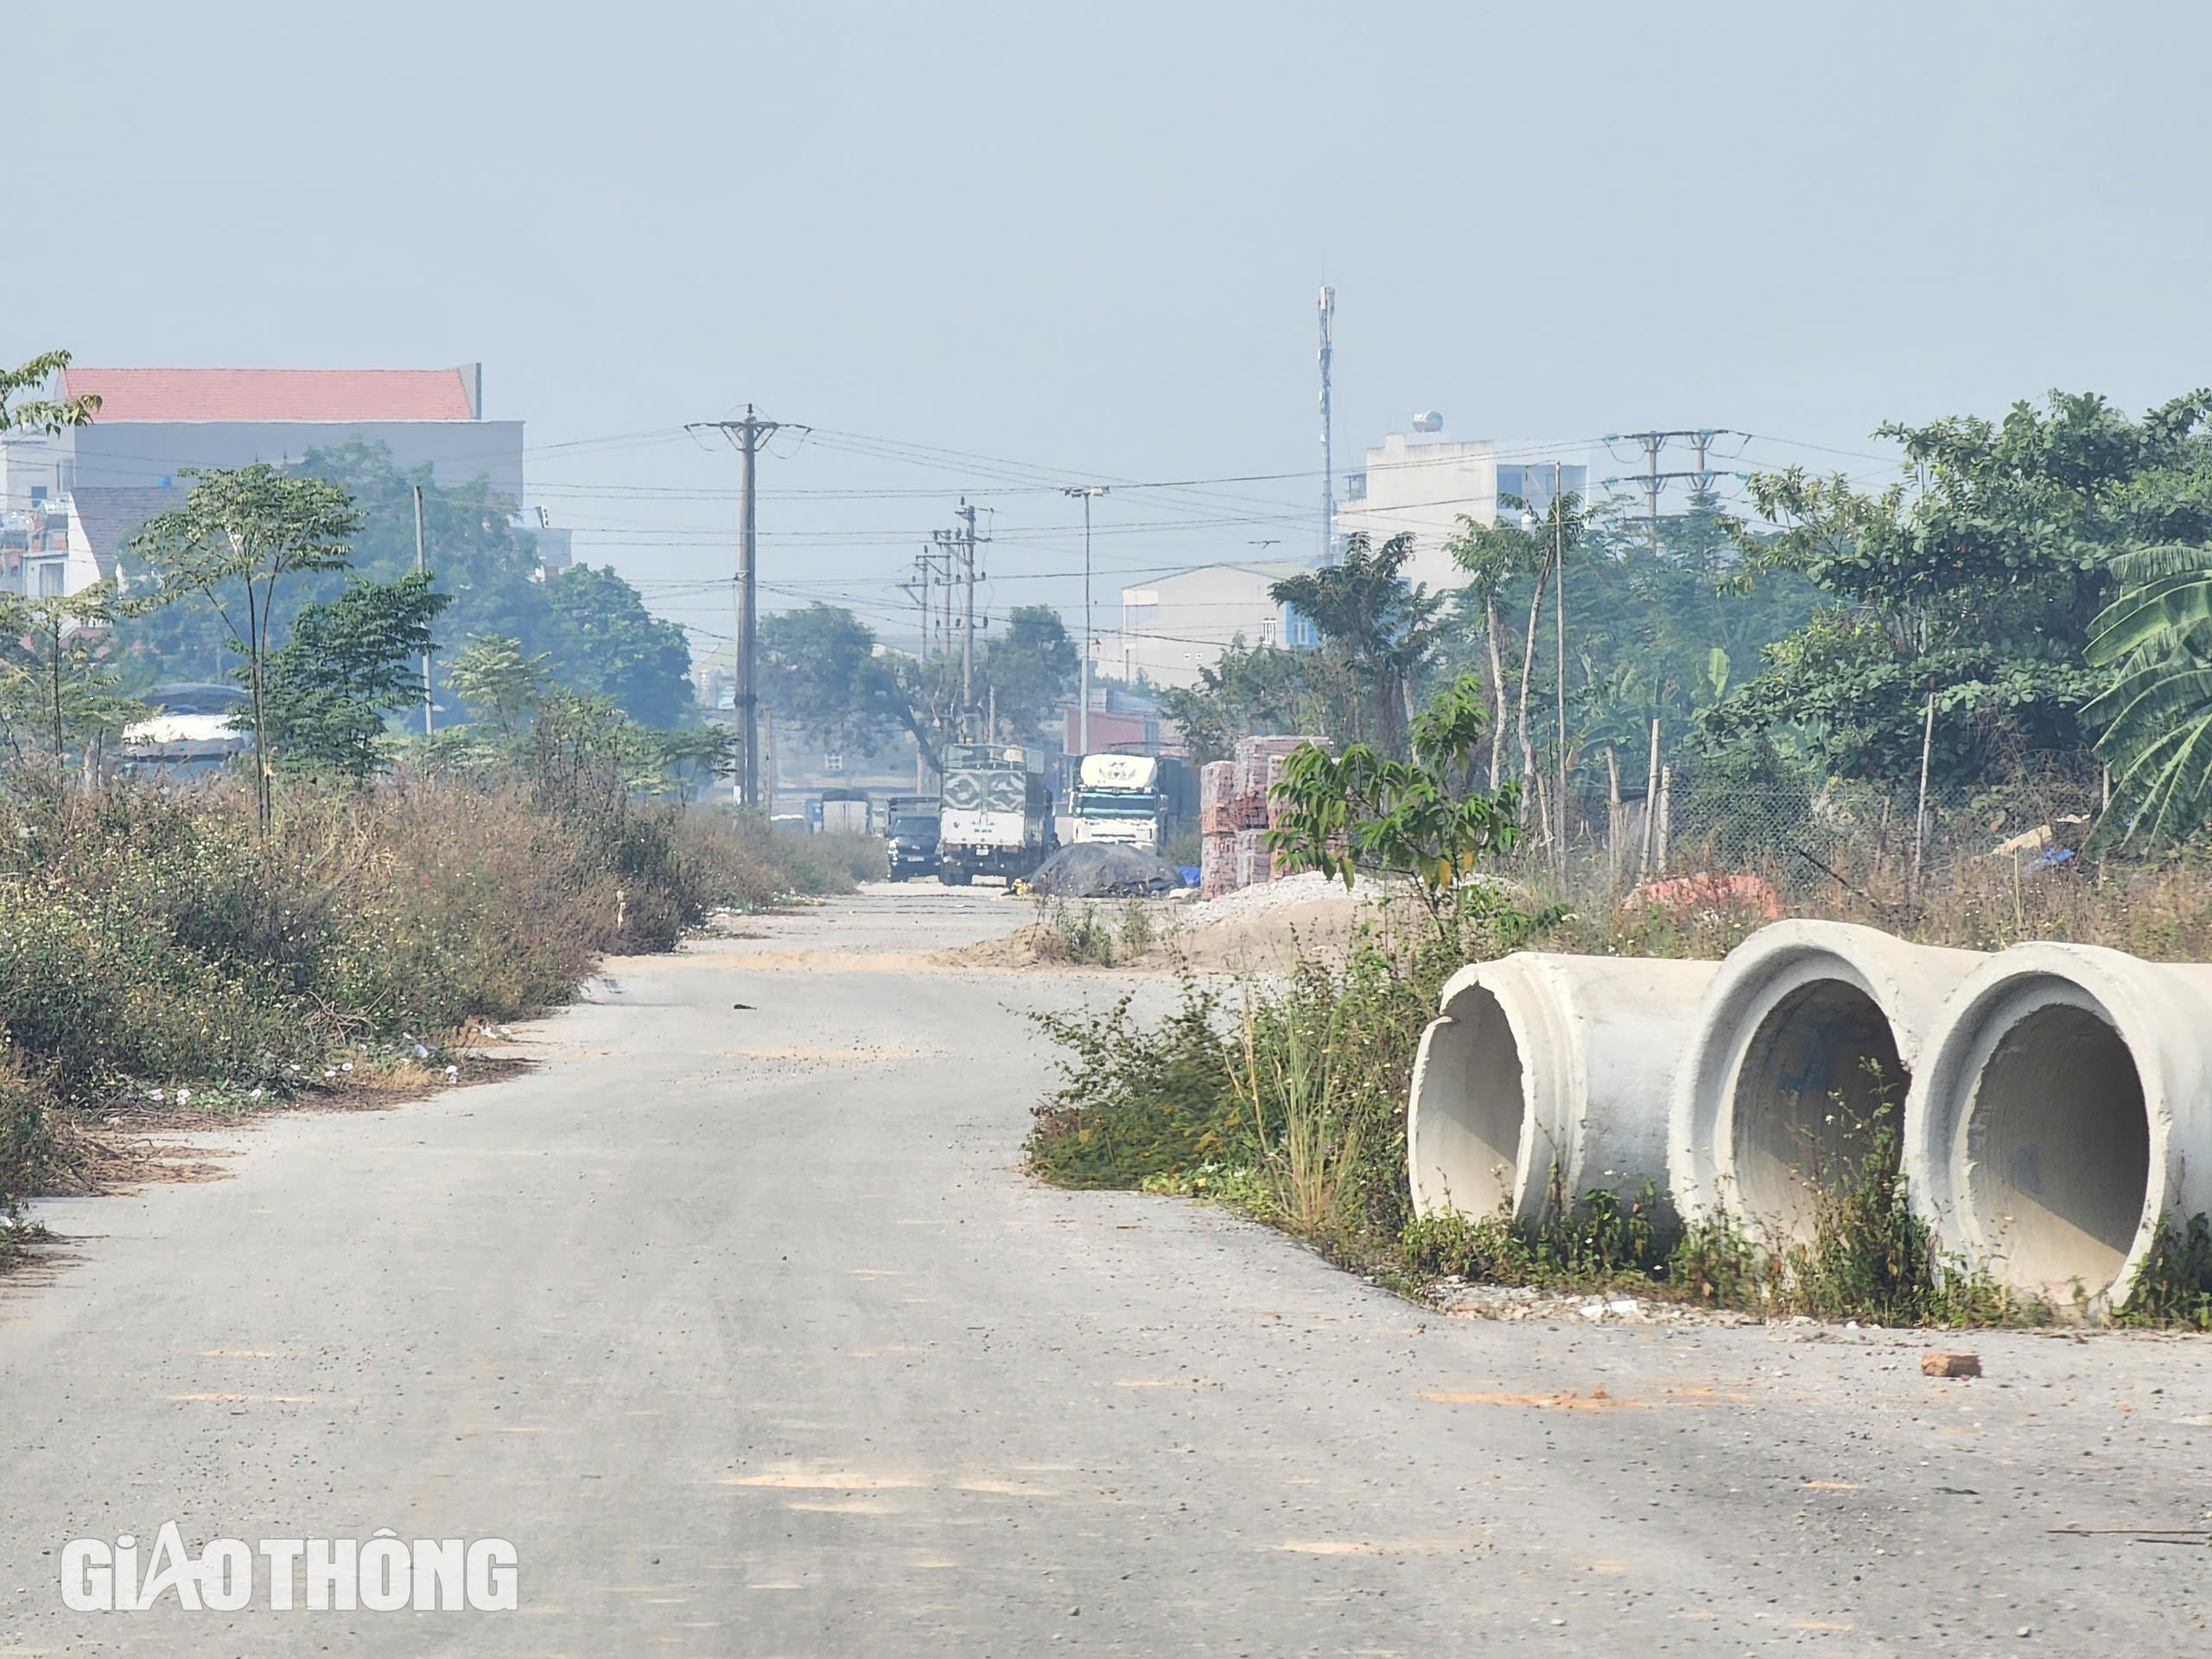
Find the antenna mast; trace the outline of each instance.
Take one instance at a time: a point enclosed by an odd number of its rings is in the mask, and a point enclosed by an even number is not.
[[[1334,298],[1333,287],[1324,285],[1320,289],[1317,307],[1319,327],[1319,402],[1322,446],[1324,453],[1324,483],[1320,537],[1320,555],[1325,563],[1330,558],[1334,550],[1333,516],[1334,512],[1331,393]]]

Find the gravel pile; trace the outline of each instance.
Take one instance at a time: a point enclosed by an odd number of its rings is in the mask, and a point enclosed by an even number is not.
[[[1348,893],[1342,882],[1312,870],[1234,890],[1214,899],[1189,905],[1181,914],[1190,925],[1208,926],[1256,918],[1281,909],[1326,900],[1332,896],[1349,906],[1376,897],[1380,890],[1375,883],[1361,882]]]

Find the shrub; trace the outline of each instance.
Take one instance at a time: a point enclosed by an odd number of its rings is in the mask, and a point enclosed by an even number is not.
[[[287,789],[267,836],[257,833],[252,798],[232,780],[180,791],[123,782],[81,791],[44,772],[0,778],[0,1194],[39,1144],[44,1101],[93,1103],[138,1085],[256,1085],[283,1091],[318,1073],[330,1049],[357,1039],[449,1032],[474,1020],[519,1018],[570,998],[602,952],[666,948],[715,906],[758,906],[800,885],[845,884],[835,868],[795,869],[766,825],[723,811],[553,799],[522,779],[400,778],[374,791]]]
[[[2161,1217],[2152,1244],[2131,1281],[2128,1294],[2117,1316],[2121,1323],[2134,1325],[2177,1326],[2212,1331],[2212,1219],[2199,1212],[2183,1225],[2171,1217]]]
[[[1045,1179],[1071,1188],[1138,1187],[1147,1177],[1192,1168],[1243,1151],[1238,1106],[1231,1084],[1231,1050],[1218,1028],[1217,994],[1186,978],[1179,1006],[1157,1026],[1145,1027],[1130,1019],[1131,995],[1124,995],[1101,1015],[1034,1014],[1040,1029],[1071,1052],[1058,1062],[1063,1084],[1036,1108],[1025,1149],[1031,1167]]]

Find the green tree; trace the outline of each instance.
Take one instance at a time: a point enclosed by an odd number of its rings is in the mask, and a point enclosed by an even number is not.
[[[1535,576],[1543,569],[1546,555],[1529,532],[1506,520],[1486,525],[1463,513],[1458,519],[1459,529],[1445,545],[1456,564],[1471,576],[1470,591],[1481,606],[1491,702],[1487,785],[1495,791],[1500,782],[1502,747],[1506,724],[1506,685],[1499,625],[1499,591],[1516,576]],[[1518,505],[1517,498],[1501,498],[1501,510]]]
[[[952,707],[942,665],[879,651],[874,632],[846,609],[816,603],[803,609],[773,613],[761,620],[759,692],[768,707],[811,735],[866,753],[881,747],[894,730],[906,733],[932,770],[941,770],[941,747],[957,710]]]
[[[450,683],[472,708],[487,713],[498,724],[503,736],[512,736],[525,724],[550,682],[550,653],[525,656],[518,640],[494,635],[474,639],[454,658],[447,672]]]
[[[1371,743],[1386,754],[1402,751],[1406,724],[1413,715],[1415,683],[1437,645],[1437,619],[1446,601],[1403,580],[1401,573],[1415,545],[1410,534],[1395,537],[1375,551],[1364,533],[1350,536],[1340,561],[1280,581],[1270,587],[1270,597],[1307,618],[1322,639],[1321,654],[1357,690],[1348,730],[1335,734]]]
[[[116,584],[108,579],[73,594],[0,598],[0,632],[9,642],[0,659],[0,714],[10,733],[35,729],[47,740],[54,763],[59,766],[69,748],[118,734],[131,720],[145,715],[145,705],[118,692],[119,677],[112,668],[112,625],[118,613]]]
[[[976,669],[980,695],[995,703],[998,720],[1020,737],[1034,737],[1054,710],[1072,695],[1079,677],[1081,658],[1058,612],[1047,605],[1016,607],[1007,617],[1005,629],[990,639],[979,653]]]
[[[16,429],[54,432],[92,423],[102,401],[96,394],[55,401],[41,397],[23,397],[22,393],[42,391],[49,378],[68,366],[73,358],[67,351],[55,350],[35,356],[12,371],[0,371],[0,431]]]
[[[230,632],[229,647],[245,656],[257,758],[255,770],[257,822],[265,833],[274,808],[268,739],[266,670],[271,646],[270,620],[279,592],[312,574],[346,569],[360,516],[343,490],[321,479],[287,476],[264,462],[238,469],[184,469],[192,484],[184,503],[148,521],[131,538],[128,550],[144,560],[157,578],[156,603],[192,595],[213,608]]]
[[[2161,544],[2114,560],[2113,575],[2124,584],[2120,597],[2096,619],[2087,652],[2091,663],[2119,671],[2112,684],[2083,710],[2085,719],[2103,726],[2098,750],[2113,771],[2113,821],[2124,825],[2120,840],[2179,841],[2196,832],[2212,814],[2212,547]]]
[[[637,722],[664,729],[678,725],[692,712],[690,649],[680,625],[651,614],[639,593],[613,570],[580,564],[550,575],[543,584],[543,611],[520,636],[524,648],[546,657],[549,671],[562,685],[583,696],[605,696]]]
[[[266,747],[271,761],[290,770],[365,780],[384,763],[387,714],[419,705],[422,691],[417,666],[422,654],[434,649],[429,624],[451,602],[448,595],[434,591],[429,574],[412,572],[390,583],[353,582],[335,598],[306,607],[297,616],[287,645],[270,655],[266,665]]]
[[[1201,764],[1232,758],[1236,740],[1252,734],[1322,731],[1341,728],[1324,711],[1325,700],[1315,683],[1313,655],[1267,645],[1248,647],[1241,635],[1235,638],[1212,666],[1202,668],[1198,685],[1165,689],[1158,696],[1162,713],[1177,724],[1193,761]]]
[[[1754,738],[1801,737],[1826,773],[1892,783],[1916,772],[1927,701],[1934,696],[1936,721],[1931,772],[1939,785],[2002,775],[2022,750],[2086,751],[2090,727],[2084,710],[2111,679],[2083,658],[2092,626],[2113,594],[2116,561],[2159,544],[2201,544],[2212,531],[2212,479],[2204,428],[2212,393],[2191,392],[2131,420],[2096,396],[2053,393],[2043,410],[2019,403],[1998,423],[1971,416],[1879,430],[1903,445],[1907,478],[1876,495],[1796,469],[1753,476],[1751,490],[1760,517],[1783,528],[1773,538],[1746,546],[1756,570],[1796,572],[1832,596],[1830,606],[1765,651],[1765,669],[1703,714],[1699,739],[1708,747]]]
[[[1510,851],[1519,839],[1517,784],[1485,793],[1471,786],[1490,716],[1481,680],[1463,675],[1410,721],[1411,760],[1389,759],[1365,744],[1352,744],[1338,757],[1315,745],[1302,746],[1288,757],[1273,797],[1276,821],[1267,839],[1294,870],[1317,870],[1351,885],[1361,869],[1407,877],[1444,943],[1452,939],[1470,890],[1462,880],[1484,856]]]
[[[357,504],[362,524],[351,539],[350,570],[363,579],[388,583],[415,569],[415,492],[421,487],[428,568],[454,602],[440,625],[453,638],[493,636],[515,639],[525,654],[543,657],[551,681],[584,695],[611,695],[634,719],[661,726],[675,725],[689,709],[690,652],[680,627],[652,616],[634,588],[608,570],[568,569],[540,581],[537,537],[513,524],[513,505],[481,475],[463,483],[440,483],[429,466],[398,468],[384,445],[355,442],[313,450],[289,473],[318,478],[340,487]],[[214,607],[194,599],[124,629],[134,648],[164,671],[210,675],[226,635]],[[278,595],[269,621],[280,639],[302,607],[334,598],[344,584],[341,573],[310,575]],[[483,713],[449,677],[449,664],[434,663],[437,700],[464,718]]]

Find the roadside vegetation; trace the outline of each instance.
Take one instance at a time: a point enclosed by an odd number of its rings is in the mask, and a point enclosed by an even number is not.
[[[797,896],[843,892],[883,867],[874,838],[797,835],[695,798],[731,765],[728,729],[681,723],[690,697],[681,631],[653,620],[611,573],[566,572],[554,604],[502,502],[421,480],[423,508],[460,567],[456,598],[411,562],[416,482],[358,448],[290,467],[185,473],[188,490],[131,538],[124,574],[67,597],[0,596],[0,1224],[31,1193],[92,1184],[104,1125],[261,1109],[382,1077],[423,1087],[447,1077],[461,1034],[569,1001],[605,954],[668,950],[717,908],[758,909]],[[234,679],[245,695],[232,727],[254,740],[230,765],[183,779],[123,740],[149,711],[132,687],[194,671]],[[0,377],[0,424],[54,430],[97,418],[95,403],[48,404],[32,394],[67,357],[55,353]],[[431,735],[400,735],[423,705],[423,658],[447,616],[518,628],[465,635],[438,658],[446,724]],[[0,1224],[0,1253],[21,1242],[18,1229]]]
[[[283,791],[270,830],[261,832],[253,793],[236,780],[182,791],[116,781],[89,789],[54,772],[17,770],[0,781],[0,1204],[71,1180],[76,1129],[124,1110],[238,1112],[315,1095],[372,1070],[418,1069],[426,1084],[442,1075],[449,1044],[464,1027],[513,1020],[569,1000],[604,954],[666,950],[717,907],[753,908],[853,887],[849,849],[825,848],[726,810],[578,791],[572,776],[556,791],[527,772],[464,779],[404,772],[366,791],[311,786]]]
[[[1226,1204],[1296,1236],[1333,1260],[1414,1295],[1445,1295],[1461,1281],[1588,1294],[1627,1293],[1765,1317],[1803,1315],[1885,1325],[1972,1325],[2048,1323],[2057,1312],[1945,1256],[1909,1204],[1900,1174],[1902,1089],[1877,1087],[1872,1116],[1853,1127],[1853,1156],[1808,1170],[1819,1192],[1809,1243],[1769,1251],[1726,1216],[1683,1224],[1666,1192],[1555,1193],[1548,1222],[1531,1229],[1503,1214],[1414,1217],[1406,1174],[1405,1110],[1416,1046],[1447,979],[1462,966],[1530,944],[1601,954],[1717,957],[1767,919],[1758,909],[1630,900],[1582,886],[1528,850],[1516,785],[1491,794],[1471,785],[1486,727],[1481,682],[1465,676],[1408,722],[1410,757],[1395,761],[1357,743],[1336,757],[1313,747],[1294,755],[1276,793],[1273,849],[1290,866],[1344,878],[1395,878],[1399,899],[1369,913],[1341,954],[1296,946],[1286,971],[1225,981],[1185,973],[1177,1007],[1154,1022],[1135,1019],[1130,995],[1096,1015],[1039,1015],[1039,1024],[1065,1050],[1061,1085],[1038,1107],[1025,1150],[1033,1172],[1065,1186],[1135,1188]],[[2166,937],[2207,910],[2200,866],[2168,858],[2125,872],[2120,880],[2067,882],[2065,913],[2088,936]],[[2134,1324],[2212,1327],[2212,1230],[2202,1217],[2166,1230],[2120,1316]],[[1969,869],[1946,890],[1922,880],[1913,891],[1917,935],[1985,945],[2028,923],[2022,887],[1992,877],[1978,887]],[[1071,961],[1105,934],[1090,917],[1062,925]],[[2187,912],[2141,902],[2169,889],[2192,896]],[[1842,906],[1880,907],[1874,897],[1843,892]],[[2061,907],[2046,902],[2037,912],[2046,929]]]
[[[1186,974],[1172,1011],[1154,1021],[1135,1018],[1130,993],[1095,1014],[1039,1014],[1039,1026],[1064,1049],[1060,1084],[1037,1107],[1024,1151],[1034,1173],[1067,1187],[1136,1189],[1220,1203],[1290,1233],[1338,1263],[1415,1297],[1448,1300],[1455,1281],[1586,1294],[1626,1294],[1770,1318],[1800,1314],[1884,1325],[1980,1325],[2049,1323],[2058,1312],[1944,1257],[1906,1200],[1899,1173],[1897,1108],[1865,1126],[1861,1154],[1822,1179],[1810,1243],[1770,1253],[1727,1217],[1683,1226],[1666,1192],[1557,1193],[1551,1221],[1531,1230],[1501,1214],[1414,1217],[1406,1174],[1405,1112],[1414,1052],[1446,978],[1464,964],[1541,939],[1529,916],[1488,903],[1437,933],[1429,915],[1412,908],[1363,924],[1341,957],[1301,948],[1286,974],[1230,980]],[[2169,1230],[2120,1317],[2127,1323],[2212,1328],[2212,1236],[2202,1219]]]

